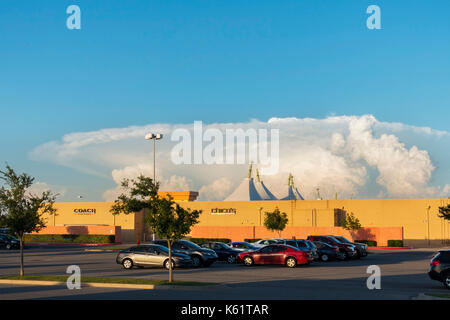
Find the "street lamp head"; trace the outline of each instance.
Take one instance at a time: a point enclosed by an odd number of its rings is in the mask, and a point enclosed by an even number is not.
[[[145,139],[147,140],[151,140],[153,139],[158,140],[163,138],[163,136],[164,135],[160,134],[149,133],[145,135]]]

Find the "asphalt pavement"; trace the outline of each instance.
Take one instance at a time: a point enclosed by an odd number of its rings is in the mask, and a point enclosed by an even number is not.
[[[430,259],[437,250],[415,249],[414,250],[377,252],[359,260],[328,262],[316,262],[307,266],[302,266],[292,269],[282,266],[259,266],[247,267],[237,264],[216,263],[208,268],[175,269],[175,280],[210,282],[221,283],[216,286],[192,288],[171,288],[147,290],[96,288],[83,287],[79,290],[68,290],[65,286],[0,285],[0,299],[203,299],[239,300],[244,299],[280,299],[284,300],[311,299],[410,299],[422,293],[449,293],[440,283],[429,279],[427,274]],[[68,265],[79,265],[83,276],[126,277],[156,279],[168,279],[167,270],[159,268],[150,268],[126,270],[115,262],[116,252],[88,252],[83,248],[66,248],[33,248],[25,250],[25,275],[65,275]],[[16,275],[19,271],[19,252],[0,250],[0,275]],[[381,289],[368,290],[366,283],[369,275],[367,268],[372,265],[380,266],[381,273]]]

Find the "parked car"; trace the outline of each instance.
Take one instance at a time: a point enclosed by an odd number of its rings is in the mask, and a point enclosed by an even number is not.
[[[240,253],[238,257],[238,261],[242,261],[246,266],[251,266],[257,264],[276,264],[285,265],[290,268],[296,267],[297,265],[309,263],[307,252],[294,247],[287,245],[275,244],[273,245],[268,245],[261,248],[256,251],[246,252]]]
[[[236,261],[237,256],[241,251],[236,250],[230,246],[224,243],[218,242],[207,242],[203,244],[202,243],[201,247],[211,249],[218,255],[218,260],[221,261],[225,261],[231,264],[235,263]]]
[[[342,236],[334,236],[336,239],[343,243],[351,244],[355,246],[357,253],[357,258],[366,257],[368,253],[367,252],[368,246],[365,244],[352,242]]]
[[[450,289],[450,250],[440,250],[432,259],[430,265],[430,269],[428,273],[431,279],[436,280],[442,282],[447,289]]]
[[[345,258],[344,254],[343,253],[339,251],[339,247],[335,246],[322,242],[318,241],[314,241],[314,243],[317,248],[318,253],[320,261],[325,261],[336,260],[336,259],[340,260],[344,260]]]
[[[174,252],[178,252],[186,254],[191,257],[192,261],[194,267],[198,267],[203,266],[208,267],[218,260],[218,256],[212,249],[203,248],[192,242],[185,240],[181,240],[173,243],[172,248]],[[151,242],[153,243],[161,245],[168,248],[167,240],[156,240]]]
[[[0,227],[0,234],[9,234],[9,229],[7,228],[2,227],[1,229]]]
[[[170,265],[168,249],[164,246],[152,244],[153,245],[142,245],[131,247],[125,250],[118,252],[116,259],[116,263],[122,265],[126,269],[130,269],[134,266],[140,267],[149,266],[161,266],[169,270]],[[192,260],[188,255],[176,252],[172,252],[172,267],[192,266]]]
[[[319,256],[317,252],[317,249],[313,243],[307,240],[298,239],[294,239],[290,240],[282,239],[285,240],[279,244],[282,244],[291,245],[291,246],[310,252],[311,255],[313,259],[313,261],[319,259]]]
[[[227,244],[232,247],[234,249],[241,252],[248,251],[254,251],[258,249],[259,248],[247,242],[232,242]]]
[[[20,245],[20,241],[16,238],[10,235],[6,234],[0,234],[0,247],[4,248],[8,250],[15,249],[19,249]]]
[[[355,257],[356,255],[356,247],[353,245],[345,243],[343,243],[336,239],[335,237],[326,235],[311,235],[307,237],[307,240],[312,241],[320,241],[331,245],[336,246],[339,248],[340,252],[342,252],[345,257],[345,259],[350,259]]]
[[[264,247],[264,246],[273,244],[277,244],[278,242],[277,240],[273,239],[262,239],[257,241],[253,243],[252,244],[252,245],[258,248]]]

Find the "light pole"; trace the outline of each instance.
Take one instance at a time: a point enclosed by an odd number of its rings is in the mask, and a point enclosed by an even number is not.
[[[145,136],[146,141],[147,140],[153,140],[154,144],[153,145],[153,174],[154,172],[153,178],[155,184],[156,182],[155,164],[156,162],[156,140],[159,140],[163,138],[163,136],[162,134],[158,134],[150,133]]]
[[[156,140],[159,140],[163,138],[163,135],[158,133],[159,134],[150,133],[145,136],[146,141],[147,140],[153,140],[153,183],[156,183]],[[153,241],[155,241],[155,233],[153,233],[152,236]]]
[[[427,231],[428,243],[428,247],[430,247],[430,229],[429,212],[431,208],[431,206],[428,206],[427,209]]]

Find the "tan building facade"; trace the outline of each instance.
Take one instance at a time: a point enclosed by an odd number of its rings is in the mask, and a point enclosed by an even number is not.
[[[202,211],[199,224],[192,229],[191,236],[210,238],[228,238],[234,241],[255,237],[260,238],[272,235],[263,227],[264,212],[273,210],[277,207],[288,215],[289,223],[282,236],[288,238],[295,236],[302,239],[306,234],[329,233],[346,235],[357,240],[376,240],[379,245],[386,245],[388,240],[404,240],[404,245],[417,247],[424,246],[442,246],[449,243],[450,235],[450,223],[438,217],[438,208],[450,203],[450,199],[380,199],[356,200],[256,201],[215,201],[211,202],[193,201],[198,194],[185,191],[184,196],[180,193],[174,198],[183,207]],[[121,226],[121,242],[134,242],[149,239],[151,233],[144,227],[143,212],[134,214],[113,216],[110,211],[113,202],[74,202],[72,203],[56,203],[57,212],[56,216],[46,216],[47,226]],[[357,233],[348,233],[339,226],[339,221],[345,214],[352,212],[359,220],[364,228]]]

